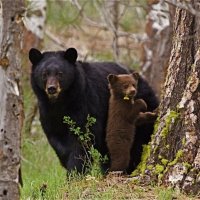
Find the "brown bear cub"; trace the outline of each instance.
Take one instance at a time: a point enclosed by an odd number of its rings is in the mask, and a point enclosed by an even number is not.
[[[110,93],[108,117],[106,132],[106,141],[111,161],[111,165],[109,171],[121,171],[125,172],[129,165],[130,159],[130,151],[133,144],[135,133],[135,127],[137,123],[141,124],[146,122],[150,120],[151,121],[155,121],[156,115],[155,113],[148,112],[144,113],[147,109],[146,103],[141,99],[133,100],[137,92],[137,86],[139,74],[135,72],[131,74],[126,74],[116,75],[110,74],[108,77]]]

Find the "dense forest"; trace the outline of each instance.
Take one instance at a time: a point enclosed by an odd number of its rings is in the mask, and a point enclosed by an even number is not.
[[[0,138],[0,199],[44,199],[48,200],[59,199],[149,199],[169,200],[176,199],[199,199],[200,175],[200,102],[200,69],[199,64],[200,54],[199,49],[200,23],[200,2],[194,0],[190,1],[182,0],[65,0],[0,0]],[[38,107],[38,100],[32,89],[30,77],[32,71],[29,51],[32,47],[42,51],[65,51],[70,48],[75,48],[78,53],[78,60],[82,62],[115,62],[139,73],[141,77],[149,83],[159,101],[159,106],[155,111],[158,115],[150,141],[143,146],[141,161],[130,174],[103,174],[98,164],[107,160],[97,150],[90,147],[89,154],[94,162],[89,162],[89,169],[86,173],[70,172],[62,167],[56,154],[45,135],[40,122],[41,118]],[[89,129],[94,124],[99,122],[92,118],[87,118],[86,131],[85,135],[75,124],[77,123],[66,117],[63,122],[71,126],[71,131],[76,133],[77,137],[83,136],[83,141],[87,145],[92,141],[86,136],[92,134]]]

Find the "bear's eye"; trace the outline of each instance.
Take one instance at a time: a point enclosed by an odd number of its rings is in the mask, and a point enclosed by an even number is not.
[[[126,89],[130,86],[127,84],[126,84],[124,85],[124,89]]]
[[[57,76],[60,78],[62,78],[63,74],[63,72],[58,72]]]
[[[43,72],[42,75],[42,79],[45,80],[47,79],[47,72]]]

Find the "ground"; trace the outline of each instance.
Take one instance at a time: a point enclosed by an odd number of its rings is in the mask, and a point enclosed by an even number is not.
[[[36,199],[38,200],[42,199],[51,200],[95,200],[113,200],[117,199],[122,200],[122,199],[135,200],[170,200],[174,199],[181,200],[196,200],[196,198],[186,196],[177,191],[152,185],[150,186],[140,186],[133,183],[132,178],[111,176],[104,177],[100,174],[96,177],[89,175],[84,176],[75,174],[69,175],[66,178],[66,173],[65,169],[61,167],[57,157],[47,141],[44,134],[41,129],[37,119],[34,124],[32,137],[23,137],[22,154],[23,189],[21,187],[21,200],[32,200]]]

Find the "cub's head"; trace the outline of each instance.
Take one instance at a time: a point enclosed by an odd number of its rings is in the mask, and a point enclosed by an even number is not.
[[[132,100],[136,94],[137,92],[137,86],[139,75],[138,73],[134,72],[131,74],[126,74],[116,75],[112,74],[108,75],[109,87],[112,95],[113,95],[116,97],[126,100]]]
[[[34,90],[38,89],[44,91],[50,100],[56,100],[60,93],[61,93],[69,88],[72,83],[74,79],[75,70],[75,66],[76,60],[78,55],[76,49],[72,48],[70,48],[65,51],[51,52],[46,52],[42,53],[38,50],[33,48],[29,51],[29,60],[31,61],[32,65],[32,70],[31,77],[32,85]]]

